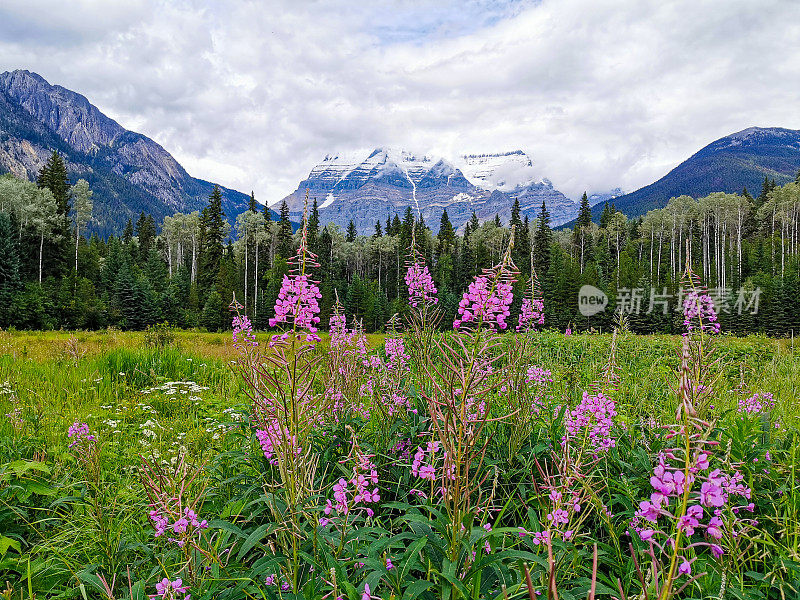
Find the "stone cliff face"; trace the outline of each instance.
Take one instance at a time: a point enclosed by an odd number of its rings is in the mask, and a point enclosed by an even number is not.
[[[53,149],[65,156],[72,180],[82,177],[88,180],[94,191],[95,211],[92,228],[102,233],[121,231],[129,217],[135,217],[143,210],[153,215],[157,220],[176,211],[198,210],[204,206],[213,187],[212,183],[191,177],[179,163],[161,146],[145,136],[125,129],[94,106],[83,96],[60,86],[52,85],[36,73],[19,70],[0,74],[0,171],[9,171],[20,177],[33,180]],[[247,208],[248,197],[240,192],[223,188],[223,209],[230,220]]]
[[[452,162],[442,158],[419,155],[403,150],[379,148],[369,153],[337,154],[329,155],[311,170],[310,174],[286,200],[293,217],[301,216],[306,188],[311,198],[317,199],[322,223],[332,222],[344,229],[352,219],[361,234],[373,233],[376,221],[384,222],[395,214],[402,216],[408,206],[435,231],[445,208],[453,225],[460,228],[469,219],[474,211],[481,220],[493,219],[497,213],[504,223],[508,222],[514,198],[519,200],[523,215],[535,218],[544,199],[556,225],[569,221],[577,215],[577,204],[555,189],[549,181],[534,177],[531,159],[521,151],[507,153],[463,156]]]

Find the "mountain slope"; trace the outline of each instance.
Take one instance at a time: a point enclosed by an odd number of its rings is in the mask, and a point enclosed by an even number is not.
[[[33,180],[51,152],[56,149],[66,160],[71,180],[86,178],[94,192],[94,210],[90,229],[105,234],[121,231],[129,217],[135,218],[142,211],[152,214],[157,222],[169,214],[202,209],[213,187],[213,183],[191,177],[179,163],[161,146],[146,136],[127,130],[101,112],[83,96],[60,86],[52,85],[36,73],[22,70],[0,73],[0,172],[10,171],[19,177]],[[249,196],[223,187],[223,209],[230,221],[247,208]]]
[[[614,199],[615,207],[630,217],[641,215],[652,209],[663,208],[671,197],[685,194],[699,198],[712,192],[740,193],[745,186],[754,195],[759,194],[765,175],[780,185],[792,180],[800,168],[800,131],[780,128],[762,128],[752,127],[720,139],[706,146],[654,183]],[[596,205],[593,209],[593,216],[599,218],[603,205]]]
[[[461,156],[455,164],[442,158],[419,155],[403,150],[379,147],[370,153],[330,154],[311,170],[308,177],[298,185],[297,190],[285,198],[293,217],[301,215],[306,189],[318,201],[321,222],[332,222],[344,229],[352,219],[361,234],[372,234],[376,221],[383,223],[396,214],[402,216],[409,206],[436,232],[445,207],[453,226],[458,227],[466,223],[474,210],[481,220],[492,219],[498,213],[503,223],[508,223],[514,198],[519,198],[522,213],[534,218],[544,199],[556,223],[562,223],[577,215],[577,204],[555,189],[549,181],[536,179],[533,175],[532,160],[521,151],[498,154]]]

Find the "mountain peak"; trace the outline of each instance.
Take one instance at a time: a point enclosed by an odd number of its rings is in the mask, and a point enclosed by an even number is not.
[[[402,215],[409,207],[432,226],[438,223],[445,208],[456,228],[466,222],[474,210],[481,220],[492,219],[497,214],[506,222],[510,217],[510,210],[515,198],[519,199],[522,211],[534,218],[544,198],[556,224],[567,221],[577,215],[577,204],[553,188],[552,184],[535,176],[532,160],[521,150],[463,156],[454,161],[441,157],[394,147],[382,146],[369,151],[330,153],[318,164],[312,168],[307,178],[300,183],[296,191],[285,198],[292,216],[300,216],[306,189],[318,202],[321,219],[345,228],[351,219],[361,233],[370,233],[374,228],[375,222],[397,214]]]
[[[142,210],[158,219],[177,210],[183,211],[199,209],[205,204],[214,184],[190,177],[179,163],[161,146],[146,136],[127,130],[103,113],[84,96],[61,86],[53,85],[36,73],[24,69],[0,73],[0,135],[0,171],[11,171],[17,176],[34,179],[51,152],[55,149],[65,157],[71,179],[83,178],[88,180],[94,192],[95,203],[94,228],[101,233],[120,231],[128,217],[136,217]],[[225,190],[223,206],[230,219],[247,207],[248,197],[232,190]]]
[[[671,197],[685,195],[700,197],[715,192],[740,193],[745,187],[754,194],[758,193],[765,177],[773,179],[780,185],[792,180],[800,169],[800,131],[776,127],[750,127],[721,138],[705,146],[657,181],[631,193],[620,196],[614,200],[617,208],[629,216],[638,216],[657,208],[663,208]],[[592,213],[599,215],[600,207]]]

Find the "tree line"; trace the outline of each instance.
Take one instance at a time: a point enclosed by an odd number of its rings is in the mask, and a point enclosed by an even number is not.
[[[323,324],[337,302],[368,331],[381,331],[393,314],[407,310],[407,296],[404,280],[412,243],[428,265],[436,283],[443,326],[453,321],[461,295],[475,275],[499,261],[514,230],[513,258],[519,273],[514,311],[533,281],[545,304],[545,328],[605,329],[622,319],[635,332],[681,332],[681,283],[687,263],[713,292],[724,328],[738,333],[763,332],[781,336],[800,326],[800,173],[797,180],[780,187],[766,178],[759,195],[714,193],[699,199],[683,196],[670,199],[666,207],[632,220],[607,203],[597,224],[593,222],[585,193],[574,227],[554,230],[544,201],[533,221],[521,214],[519,203],[514,201],[509,224],[497,218],[481,223],[475,215],[462,227],[455,228],[444,210],[436,233],[410,209],[376,224],[373,235],[358,235],[352,222],[344,232],[332,224],[321,224],[316,199],[310,202],[307,232],[309,248],[318,256]],[[144,212],[127,222],[122,235],[103,238],[87,232],[92,213],[92,191],[84,179],[71,184],[62,158],[54,152],[34,183],[0,175],[0,327],[86,329],[113,327],[135,330],[166,321],[177,326],[224,330],[230,323],[229,305],[235,296],[257,328],[266,329],[289,260],[299,245],[301,233],[294,231],[284,202],[277,221],[251,197],[249,209],[228,224],[222,212],[222,190],[215,188],[203,210],[166,216],[160,224]],[[579,309],[579,290],[589,284],[609,296],[608,309],[586,317]]]

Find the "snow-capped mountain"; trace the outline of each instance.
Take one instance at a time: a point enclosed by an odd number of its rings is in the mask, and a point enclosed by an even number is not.
[[[311,199],[317,199],[322,223],[332,222],[344,229],[352,219],[361,234],[372,233],[377,220],[383,222],[397,214],[402,216],[408,206],[433,229],[437,230],[442,213],[446,208],[452,224],[457,228],[470,219],[473,210],[481,220],[491,219],[498,213],[504,224],[508,222],[514,198],[519,198],[522,213],[533,219],[537,214],[544,199],[556,226],[576,217],[578,205],[553,187],[549,181],[535,178],[532,160],[522,151],[492,154],[462,156],[454,161],[392,148],[378,148],[371,152],[331,154],[313,168],[306,179],[299,184],[297,190],[285,198],[293,218],[301,216],[306,189]]]

